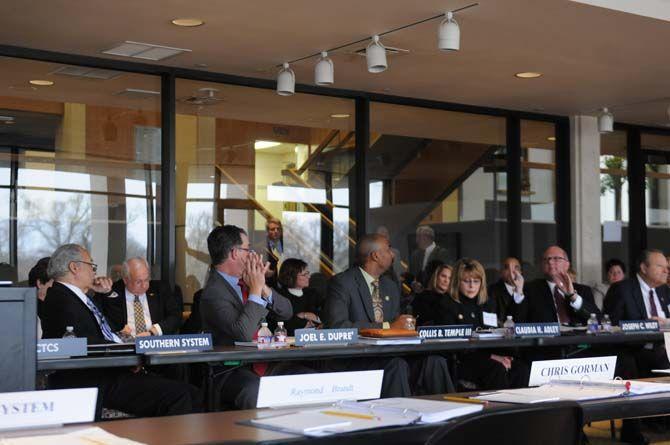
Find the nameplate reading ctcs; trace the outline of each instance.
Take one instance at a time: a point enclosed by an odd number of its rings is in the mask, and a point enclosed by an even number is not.
[[[619,322],[622,332],[638,333],[659,332],[659,325],[658,321],[654,320],[628,320]]]
[[[442,326],[429,326],[419,327],[417,330],[419,338],[427,340],[436,340],[459,339],[466,339],[471,337],[473,326],[471,325],[446,325]]]
[[[347,329],[324,329],[320,330],[312,329],[299,329],[295,331],[295,345],[298,346],[323,345],[343,345],[357,343],[358,339],[358,329],[354,328]]]
[[[37,355],[38,359],[60,358],[66,357],[83,356],[87,356],[87,338],[72,338],[48,339],[40,339],[37,344]]]
[[[205,351],[212,350],[213,346],[211,334],[195,334],[191,335],[150,336],[146,337],[137,337],[135,341],[135,347],[136,353],[142,354],[160,352],[189,351]]]
[[[517,323],[515,326],[515,336],[522,337],[551,337],[560,336],[560,325],[557,323]]]

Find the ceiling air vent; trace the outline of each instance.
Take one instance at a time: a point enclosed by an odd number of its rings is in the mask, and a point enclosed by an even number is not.
[[[162,60],[171,57],[175,56],[184,52],[191,52],[191,50],[146,43],[130,41],[125,41],[124,43],[108,50],[102,51],[102,53],[107,54],[156,61]]]
[[[51,72],[50,74],[62,75],[66,76],[104,80],[109,80],[120,76],[122,73],[118,71],[74,66],[63,66]]]
[[[129,99],[147,99],[160,97],[160,92],[158,91],[140,89],[130,88],[126,88],[113,94],[117,96],[123,97]]]

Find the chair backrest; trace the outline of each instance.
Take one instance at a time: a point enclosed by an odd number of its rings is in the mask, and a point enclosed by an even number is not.
[[[481,443],[494,443],[498,445],[540,444],[545,445],[575,445],[581,443],[583,422],[582,409],[576,402],[558,402],[532,405],[519,405],[512,408],[484,410],[477,414],[465,418],[455,419],[451,421],[437,431],[427,440],[426,445],[440,445],[464,443],[476,444]]]

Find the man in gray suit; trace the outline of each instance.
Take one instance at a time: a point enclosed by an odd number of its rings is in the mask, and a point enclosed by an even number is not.
[[[382,274],[392,265],[394,255],[388,239],[380,234],[371,234],[363,237],[357,244],[358,265],[334,276],[331,281],[322,315],[323,320],[328,328],[389,328],[404,329],[409,315],[400,315],[400,290],[390,277]],[[352,360],[344,366],[349,369],[384,369],[384,380],[382,386],[382,397],[410,396],[412,392],[410,385],[410,367],[414,376],[415,394],[445,393],[454,390],[445,358],[438,356],[410,360],[410,364],[402,358],[362,360]]]
[[[416,241],[417,249],[413,251],[410,258],[409,271],[414,277],[415,282],[420,283],[422,287],[420,288],[413,284],[413,288],[415,288],[415,292],[420,292],[427,282],[431,277],[429,276],[433,270],[428,270],[428,265],[433,266],[440,263],[448,264],[449,258],[447,249],[439,246],[435,242],[435,231],[429,226],[426,225],[417,227],[416,234]]]
[[[227,225],[213,229],[207,240],[212,266],[208,281],[202,293],[200,306],[203,328],[206,332],[211,332],[215,345],[233,345],[235,341],[252,341],[261,323],[270,312],[279,320],[289,320],[292,315],[292,307],[290,301],[265,285],[265,274],[269,267],[269,263],[263,263],[261,257],[250,249],[248,236],[244,230],[235,226]],[[231,404],[240,409],[255,408],[257,399],[259,377],[266,374],[280,374],[278,366],[268,368],[267,364],[257,363],[252,367],[241,367],[226,371],[218,382],[222,389],[221,396],[224,402]]]

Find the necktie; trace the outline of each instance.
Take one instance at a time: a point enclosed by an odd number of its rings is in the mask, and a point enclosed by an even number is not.
[[[558,286],[555,286],[554,289],[554,294],[553,294],[557,312],[558,320],[561,324],[569,324],[570,320],[567,304],[564,297],[560,293]]]
[[[147,331],[143,308],[142,304],[137,295],[134,295],[134,301],[133,305],[134,307],[134,311],[135,333],[136,335]]]
[[[654,300],[654,294],[653,289],[650,289],[649,294],[649,298],[650,312],[652,317],[658,317],[658,313]]]
[[[379,288],[379,281],[375,279],[372,283],[372,302],[375,320],[376,323],[383,323],[384,321],[383,302],[380,295]]]
[[[249,290],[248,286],[244,282],[241,277],[238,282],[238,286],[240,287],[242,295],[243,304],[246,304],[249,294]]]
[[[87,295],[86,300],[86,304],[88,308],[92,311],[98,322],[100,326],[103,335],[106,340],[114,342],[120,342],[120,340],[113,332],[107,321],[104,316],[90,298]]]

